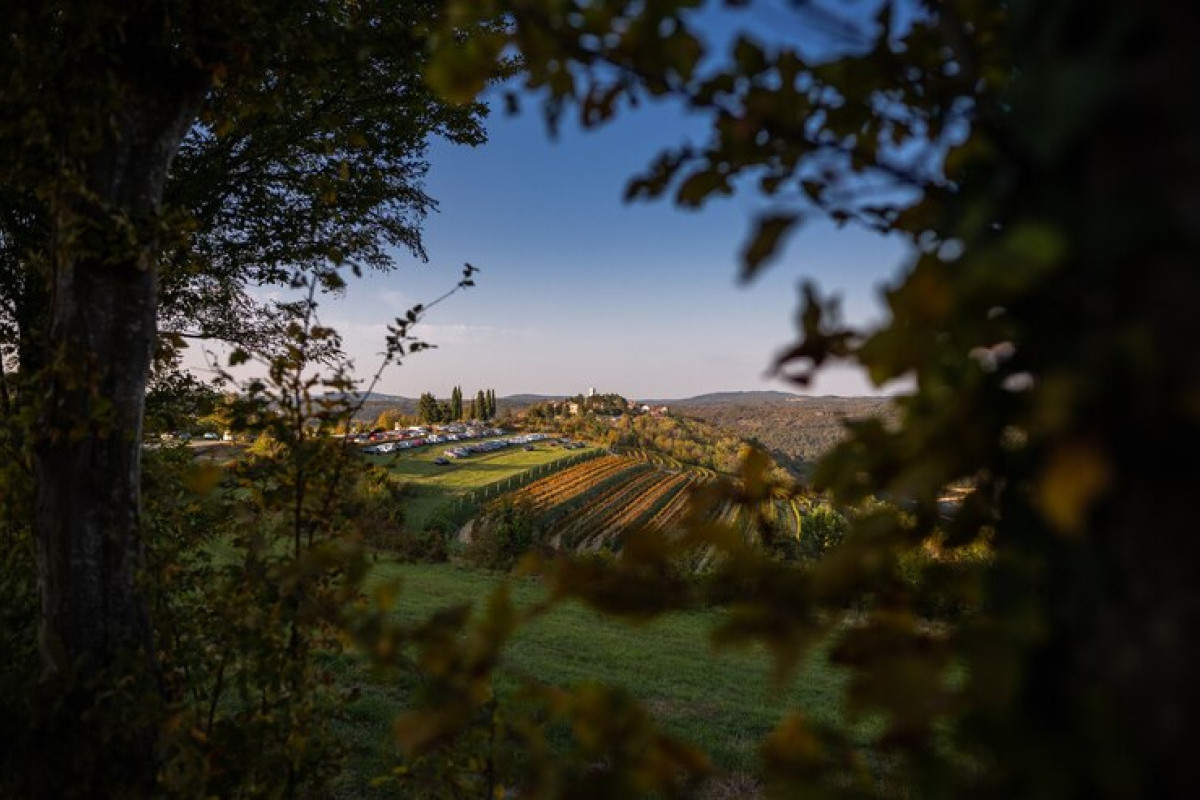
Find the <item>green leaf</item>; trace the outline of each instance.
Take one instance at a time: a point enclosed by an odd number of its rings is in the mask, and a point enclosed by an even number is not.
[[[742,266],[740,277],[744,282],[753,279],[768,260],[775,256],[785,237],[803,218],[797,213],[763,215],[757,220],[754,233],[741,254]]]
[[[676,202],[680,205],[693,208],[700,207],[708,196],[715,193],[728,194],[730,189],[727,177],[712,167],[691,173],[682,183],[676,193]]]

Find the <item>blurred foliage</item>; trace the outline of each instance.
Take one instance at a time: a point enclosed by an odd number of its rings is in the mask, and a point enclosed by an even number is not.
[[[525,69],[508,105],[532,94],[553,126],[571,111],[585,128],[600,125],[646,100],[674,100],[708,122],[708,139],[669,150],[628,186],[628,198],[670,197],[685,208],[738,191],[754,194],[761,211],[742,253],[742,276],[754,277],[805,219],[818,215],[907,237],[915,254],[884,294],[890,317],[874,331],[844,325],[835,301],[806,284],[798,318],[801,340],[779,357],[778,372],[802,384],[831,359],[861,364],[878,384],[907,377],[917,388],[897,401],[898,425],[863,419],[816,468],[813,481],[845,506],[886,499],[855,515],[843,541],[806,575],[761,563],[713,526],[698,525],[693,537],[727,547],[723,570],[744,590],[719,640],[765,642],[788,668],[808,644],[830,634],[836,658],[853,668],[849,708],[883,720],[867,762],[792,716],[764,745],[770,792],[910,793],[922,796],[1190,796],[1200,791],[1189,754],[1200,688],[1189,676],[1197,661],[1200,569],[1190,503],[1199,476],[1189,454],[1200,440],[1197,253],[1200,117],[1192,100],[1200,81],[1200,9],[1194,4],[1015,0],[1005,3],[793,2],[795,36],[776,23],[769,34],[736,32],[718,53],[695,2],[581,4],[570,0],[451,3],[452,23],[504,10],[510,26],[439,51],[429,75],[451,97],[473,97],[497,54],[519,52]],[[914,552],[938,552],[932,563],[969,565],[950,580],[929,571],[926,592],[975,598],[981,612],[945,630],[920,623],[911,575]],[[641,595],[650,610],[664,607],[662,593],[639,594],[664,555],[652,546],[608,577],[591,576],[609,589],[598,595],[582,580],[562,585],[599,603]],[[726,3],[729,13],[787,15],[766,3]],[[859,609],[840,626],[828,627],[824,614],[846,606]],[[858,782],[861,765],[887,765],[886,775]],[[976,561],[958,554],[983,542],[992,555]],[[971,487],[957,502],[944,502],[950,488]]]
[[[150,543],[141,523],[140,468],[147,383],[151,367],[169,363],[188,337],[221,337],[264,352],[293,338],[276,339],[289,308],[254,297],[249,287],[271,283],[287,292],[318,286],[333,292],[364,270],[391,268],[397,251],[424,259],[418,227],[434,203],[422,189],[427,139],[434,135],[467,145],[481,142],[481,106],[444,103],[423,81],[431,25],[441,11],[440,2],[87,2],[56,0],[43,3],[4,3],[0,16],[0,226],[0,411],[3,415],[7,463],[0,490],[14,543],[30,528],[41,600],[37,636],[44,669],[63,674],[62,698],[46,700],[45,710],[76,708],[82,722],[55,747],[78,762],[102,766],[112,782],[96,777],[93,795],[149,793],[164,735],[154,709],[125,699],[162,694],[147,591],[137,580]],[[187,387],[152,386],[150,427],[174,427]],[[47,766],[46,780],[88,772]],[[289,453],[290,443],[271,429],[269,438]],[[143,722],[139,733],[121,725],[135,718]],[[242,427],[258,433],[261,414]]]
[[[55,676],[43,672],[36,650],[39,620],[27,529],[11,531],[5,558],[27,563],[6,563],[2,579],[7,609],[27,611],[4,628],[14,645],[1,690],[5,718],[20,722],[6,727],[0,794],[27,797],[123,796],[131,791],[125,763],[109,756],[122,738],[149,725],[158,733],[151,764],[156,772],[154,795],[176,797],[309,795],[336,771],[342,747],[329,735],[328,720],[345,698],[311,658],[316,649],[339,646],[332,634],[336,610],[355,597],[367,564],[357,540],[357,498],[367,477],[340,439],[312,435],[308,420],[346,413],[338,403],[314,396],[313,389],[348,386],[344,371],[325,381],[308,383],[308,356],[325,345],[330,333],[309,324],[291,326],[291,343],[269,361],[269,378],[238,397],[236,431],[269,444],[227,466],[212,462],[182,443],[144,450],[142,535],[148,559],[138,581],[154,627],[154,661],[132,655],[102,670]],[[136,675],[151,668],[159,691],[148,691]]]
[[[818,643],[848,670],[846,714],[874,722],[867,743],[789,712],[760,746],[767,793],[777,796],[1187,797],[1200,795],[1192,758],[1200,685],[1192,676],[1200,645],[1200,546],[1192,532],[1197,468],[1189,455],[1200,442],[1199,317],[1200,115],[1193,101],[1200,76],[1200,6],[1049,0],[877,2],[866,15],[850,4],[792,2],[796,25],[827,40],[821,48],[739,34],[714,62],[690,1],[578,3],[572,0],[449,2],[428,78],[453,99],[469,100],[520,56],[522,83],[555,123],[572,108],[591,127],[646,99],[675,98],[709,122],[709,140],[669,150],[628,188],[630,198],[671,196],[686,208],[739,190],[756,194],[762,211],[743,250],[743,277],[761,271],[800,223],[816,213],[907,237],[915,255],[885,294],[890,316],[876,331],[848,328],[816,286],[803,287],[799,343],[780,356],[779,371],[801,383],[833,358],[862,364],[877,383],[912,377],[914,393],[897,400],[897,423],[860,419],[812,475],[847,520],[829,519],[820,559],[780,558],[768,523],[750,541],[711,508],[730,501],[753,515],[780,486],[764,454],[747,453],[737,482],[714,481],[697,494],[681,535],[631,530],[615,558],[521,560],[517,572],[542,574],[554,603],[576,599],[636,620],[703,602],[723,609],[712,636],[719,647],[766,646],[783,681]],[[516,610],[502,586],[475,616],[464,606],[409,624],[390,614],[397,586],[358,592],[365,565],[344,500],[339,441],[312,434],[340,414],[303,364],[331,362],[338,342],[300,306],[280,310],[266,381],[248,385],[232,415],[235,427],[267,433],[271,449],[238,465],[230,486],[209,466],[159,474],[156,537],[187,542],[207,515],[205,493],[229,492],[236,558],[160,544],[146,579],[157,622],[176,621],[158,645],[167,692],[144,697],[143,661],[117,661],[82,688],[69,673],[39,683],[32,634],[27,460],[5,465],[5,640],[13,655],[0,672],[6,716],[29,724],[5,727],[1,784],[10,794],[100,795],[127,763],[105,759],[150,720],[162,727],[160,786],[184,794],[307,794],[336,766],[338,746],[324,735],[323,716],[336,700],[310,658],[316,647],[356,646],[385,671],[416,670],[422,681],[412,709],[395,722],[398,766],[382,781],[407,794],[568,796],[689,795],[710,766],[697,748],[660,733],[646,711],[618,688],[583,685],[567,691],[529,681],[526,706],[498,709],[491,684],[513,632],[549,606]],[[114,95],[88,93],[90,76],[57,65],[48,78],[81,103],[48,120],[23,105],[0,126],[7,166],[20,179],[60,147],[98,131],[83,124]],[[264,33],[262,49],[230,47],[229,91],[259,91],[255,58],[275,52]],[[97,36],[110,28],[67,17],[42,31],[15,15],[39,44],[60,29]],[[282,32],[309,8],[302,4],[263,29],[222,8],[227,29]],[[716,553],[704,581],[688,580],[680,568],[697,550]],[[400,351],[419,308],[391,330],[388,354]],[[32,50],[12,47],[2,63],[18,68]],[[191,40],[164,61],[184,66]],[[567,745],[549,743],[550,731],[567,731]],[[762,5],[726,3],[749,14]]]
[[[5,462],[4,498],[26,499],[5,518],[0,593],[4,603],[5,668],[0,673],[0,702],[6,719],[0,768],[0,795],[18,797],[134,796],[127,762],[110,754],[128,752],[124,741],[149,727],[156,732],[155,749],[145,755],[154,774],[154,797],[313,797],[341,769],[344,748],[330,727],[350,695],[315,655],[342,650],[345,615],[359,600],[369,561],[365,544],[397,535],[403,520],[395,486],[385,470],[365,464],[345,437],[329,435],[357,412],[353,379],[336,333],[317,321],[314,283],[308,296],[277,313],[270,352],[237,351],[230,362],[258,361],[263,377],[239,383],[225,372],[224,418],[237,438],[255,443],[224,462],[184,443],[153,445],[143,450],[142,535],[147,555],[137,588],[149,607],[155,649],[153,661],[133,653],[103,669],[47,675],[38,656],[38,597],[22,460]],[[382,368],[421,348],[404,317],[393,326]],[[467,266],[457,289],[469,285],[473,269]],[[26,424],[17,416],[5,416],[5,426]],[[146,690],[148,670],[156,690]]]

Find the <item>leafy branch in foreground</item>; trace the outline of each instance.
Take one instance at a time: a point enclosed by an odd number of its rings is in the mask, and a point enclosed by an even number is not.
[[[480,142],[479,107],[446,105],[434,97],[422,79],[431,26],[443,10],[440,2],[232,2],[219,4],[56,0],[46,3],[6,5],[0,20],[2,90],[0,98],[0,328],[5,352],[16,346],[20,370],[19,425],[7,436],[32,474],[13,489],[25,493],[37,554],[40,656],[45,670],[72,685],[72,701],[84,708],[160,692],[153,629],[138,577],[146,558],[140,511],[142,429],[145,393],[155,356],[172,349],[184,334],[247,335],[254,310],[246,286],[285,280],[295,268],[332,289],[364,267],[390,267],[392,247],[421,256],[418,222],[433,203],[420,188],[426,137],[434,133],[464,143]],[[151,794],[161,731],[147,719],[138,732],[95,733],[91,750],[109,783],[96,774],[95,793]],[[118,695],[101,689],[110,677],[121,686]],[[163,318],[176,335],[157,337]],[[2,393],[10,386],[6,359]]]
[[[263,373],[239,383],[221,369],[225,384],[239,386],[227,410],[232,432],[256,443],[236,458],[167,444],[146,450],[143,492],[147,566],[138,576],[138,590],[148,599],[162,693],[137,693],[130,677],[139,664],[124,661],[102,675],[39,680],[32,613],[4,629],[15,647],[2,677],[7,716],[29,722],[5,733],[5,758],[14,760],[0,780],[0,789],[17,796],[69,796],[103,787],[119,790],[127,776],[109,773],[95,737],[119,736],[151,726],[159,732],[160,750],[153,755],[156,795],[185,797],[259,795],[310,796],[341,771],[345,747],[330,730],[347,699],[317,655],[340,651],[343,610],[358,602],[369,564],[364,538],[396,524],[395,510],[375,498],[387,494],[388,476],[366,465],[343,436],[331,435],[360,409],[365,396],[341,352],[338,333],[318,323],[314,283],[300,300],[279,304],[272,318],[277,329],[270,352],[232,354],[231,362],[255,361]],[[5,562],[0,587],[13,614],[37,604],[33,581],[18,579],[32,554],[28,528],[6,528]],[[467,265],[457,286],[436,300],[396,321],[375,375],[425,346],[410,330],[431,307],[472,284],[476,268]],[[105,702],[89,700],[89,693],[101,689]]]
[[[728,551],[729,563],[745,565],[743,611],[727,634],[782,645],[784,659],[829,635],[835,656],[854,671],[847,696],[853,709],[880,716],[872,751],[889,767],[887,779],[864,787],[847,778],[843,750],[819,740],[799,716],[785,720],[762,753],[776,789],[958,796],[1191,796],[1199,793],[1188,720],[1200,713],[1200,691],[1189,673],[1200,658],[1200,557],[1192,519],[1197,466],[1177,459],[1200,442],[1194,399],[1200,380],[1196,225],[1200,115],[1189,99],[1200,84],[1200,11],[1190,4],[1048,1],[876,3],[868,16],[851,4],[791,2],[796,27],[823,40],[815,47],[776,24],[769,35],[734,34],[725,53],[710,52],[693,2],[579,4],[562,0],[454,4],[449,19],[461,25],[478,13],[509,12],[512,24],[464,46],[442,48],[430,71],[446,92],[469,98],[491,72],[496,54],[520,53],[525,83],[552,121],[575,108],[584,127],[601,125],[645,99],[676,99],[709,123],[705,142],[668,151],[628,189],[628,197],[672,197],[686,208],[738,190],[761,199],[763,210],[743,251],[742,275],[753,276],[782,246],[789,231],[815,212],[903,236],[914,254],[884,294],[889,318],[867,331],[841,321],[836,304],[810,283],[802,292],[798,342],[777,360],[780,373],[805,386],[820,366],[840,358],[861,365],[877,384],[911,378],[916,389],[897,401],[897,422],[860,421],[813,472],[813,481],[845,505],[870,504],[813,573],[796,573]],[[932,592],[972,596],[979,612],[946,629],[923,623],[903,574],[912,556],[928,550],[953,558],[982,546],[991,554],[958,584],[932,575]],[[861,611],[852,626],[827,630],[822,617],[852,602]],[[659,557],[650,549],[645,572],[628,565],[625,577],[648,590]],[[730,3],[750,15],[766,4]]]

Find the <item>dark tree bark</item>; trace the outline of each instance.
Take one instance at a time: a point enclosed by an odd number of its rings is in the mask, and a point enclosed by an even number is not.
[[[82,190],[53,209],[47,359],[39,378],[42,405],[33,448],[36,489],[35,527],[42,611],[41,650],[48,673],[102,681],[106,668],[132,655],[146,666],[142,680],[154,682],[154,647],[147,607],[135,584],[145,551],[139,533],[141,427],[145,392],[156,334],[157,276],[154,260],[158,251],[154,233],[170,163],[198,109],[202,91],[198,87],[151,91],[130,87],[99,145],[81,166]],[[154,777],[153,730],[149,727],[131,739],[127,752],[106,752],[110,766],[128,786],[149,786]]]

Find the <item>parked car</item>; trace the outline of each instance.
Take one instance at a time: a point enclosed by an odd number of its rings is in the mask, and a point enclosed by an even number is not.
[[[214,441],[219,439],[218,435],[214,432],[204,432],[202,439],[207,440]]]
[[[441,466],[444,465],[449,465],[451,462],[447,458],[439,457],[434,460],[433,464]]]

